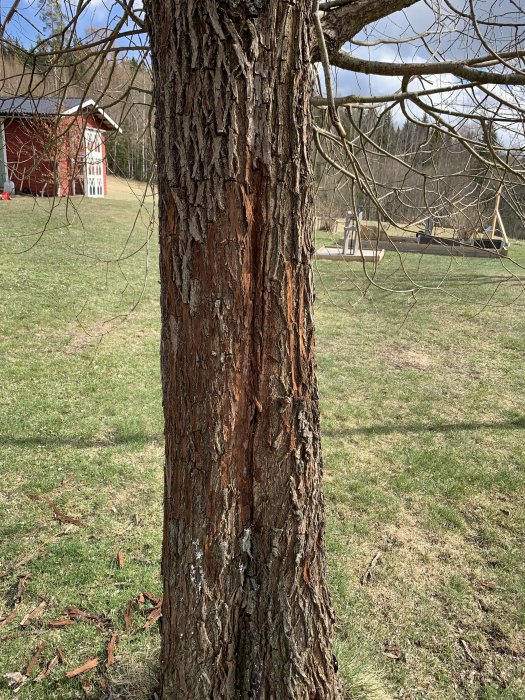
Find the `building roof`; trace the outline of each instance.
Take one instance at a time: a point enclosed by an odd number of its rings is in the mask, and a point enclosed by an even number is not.
[[[80,111],[94,114],[99,117],[109,130],[122,131],[118,124],[92,99],[78,98],[54,98],[30,96],[26,97],[0,97],[0,116],[36,116],[55,115],[70,116]]]

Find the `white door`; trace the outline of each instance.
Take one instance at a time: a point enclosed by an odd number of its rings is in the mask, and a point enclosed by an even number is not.
[[[102,136],[100,130],[90,129],[85,129],[85,155],[86,189],[85,194],[90,197],[99,197],[104,196],[103,169]]]

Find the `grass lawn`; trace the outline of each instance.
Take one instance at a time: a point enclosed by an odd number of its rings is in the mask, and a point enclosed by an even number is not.
[[[525,571],[523,551],[525,535],[525,408],[525,359],[524,271],[513,262],[386,254],[371,284],[358,264],[317,262],[317,344],[321,398],[331,584],[337,615],[337,655],[349,699],[522,700],[525,696]],[[48,214],[49,202],[19,198],[0,205],[1,286],[0,391],[0,633],[0,698],[14,697],[4,674],[25,671],[37,648],[41,655],[16,697],[26,700],[93,698],[113,697],[146,700],[155,686],[159,628],[147,622],[161,589],[159,577],[162,487],[162,427],[158,351],[159,320],[156,234],[148,242],[148,212],[138,216],[138,196],[113,180],[109,199],[75,201]],[[96,657],[96,669],[69,679],[65,674]],[[525,245],[514,244],[511,253],[525,267]],[[115,663],[108,666],[108,645],[113,637]]]

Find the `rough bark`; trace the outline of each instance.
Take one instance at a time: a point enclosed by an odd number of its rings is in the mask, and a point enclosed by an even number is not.
[[[164,548],[163,552],[162,699],[331,700],[339,696],[332,647],[332,611],[326,586],[318,395],[314,362],[311,257],[310,95],[311,0],[147,0],[145,4],[153,52],[158,167],[162,322],[161,354],[166,447]]]

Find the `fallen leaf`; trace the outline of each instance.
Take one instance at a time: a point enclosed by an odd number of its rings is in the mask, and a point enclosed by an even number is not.
[[[55,505],[50,499],[46,497],[44,499],[52,509],[56,519],[63,523],[69,523],[80,527],[84,525],[80,520],[67,515],[58,509]]]
[[[66,613],[69,618],[81,622],[85,622],[89,624],[92,624],[102,630],[105,630],[112,622],[106,618],[102,618],[89,612],[79,609],[73,606],[68,606]]]
[[[32,621],[37,620],[42,614],[46,606],[46,602],[42,601],[39,605],[27,614],[24,617],[20,622],[20,626],[24,627],[28,625]]]
[[[157,621],[161,618],[162,614],[161,604],[152,609],[143,628],[146,629],[153,625]]]
[[[137,602],[140,606],[141,605],[145,602],[145,598],[143,594],[144,593],[140,593],[137,597]]]
[[[72,625],[76,624],[76,620],[69,619],[65,618],[60,618],[55,620],[48,622],[48,626],[51,627],[58,628],[70,625]]]
[[[40,682],[46,678],[58,665],[60,660],[58,655],[55,655],[49,662],[46,666],[35,679],[35,682]]]
[[[122,551],[120,550],[119,550],[117,555],[118,565],[120,569],[123,569],[124,567],[124,556]]]
[[[59,647],[57,647],[57,654],[61,663],[64,663],[65,659],[65,656],[63,650]]]
[[[373,570],[377,565],[381,557],[381,551],[378,550],[375,554],[361,578],[361,584],[364,585],[368,583],[371,579]]]
[[[27,677],[30,677],[36,665],[45,646],[45,642],[41,641],[38,645],[34,653],[27,666],[25,673]]]
[[[117,639],[116,634],[112,633],[108,646],[107,655],[107,659],[106,666],[109,667],[113,665],[115,661],[114,654]]]
[[[134,600],[129,600],[126,606],[126,608],[124,612],[124,618],[126,632],[130,630],[132,626],[132,619],[131,612],[133,601]]]
[[[7,596],[7,606],[13,608],[17,606],[21,601],[23,592],[30,578],[30,574],[27,574],[20,576],[13,586],[9,590]]]
[[[0,621],[0,629],[2,628],[11,622],[16,616],[18,614],[16,610],[15,610],[7,616],[7,617]]]
[[[83,610],[77,608],[73,606],[69,606],[67,609],[67,615],[71,618],[73,618],[84,621],[97,621],[100,619],[95,615]]]
[[[14,672],[10,673],[6,673],[4,677],[5,677],[8,687],[15,690],[23,685],[28,679],[27,677],[19,672]]]
[[[160,604],[162,599],[161,597],[156,596],[148,591],[144,591],[143,593],[144,597],[151,601],[156,606]]]
[[[67,612],[68,616],[73,617],[78,617],[84,619],[89,619],[98,620],[98,617],[95,615],[86,611],[79,609],[73,606],[67,606]]]
[[[84,673],[96,667],[99,660],[98,657],[91,659],[75,669],[65,674],[67,678],[72,678],[76,676]]]

